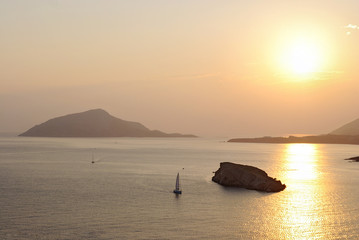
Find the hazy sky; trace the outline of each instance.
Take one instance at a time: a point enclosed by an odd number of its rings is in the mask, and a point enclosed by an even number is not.
[[[359,85],[359,0],[261,1],[160,0],[130,0],[126,1],[96,0],[0,0],[0,132],[21,132],[50,118],[96,108],[101,108],[122,119],[140,122],[151,129],[157,129],[167,132],[193,133],[202,136],[221,136],[232,137],[315,133],[326,133],[359,117],[358,97]]]

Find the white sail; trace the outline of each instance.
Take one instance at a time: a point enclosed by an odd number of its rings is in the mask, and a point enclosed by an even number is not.
[[[179,176],[179,172],[177,175],[175,188],[177,191],[180,190]]]

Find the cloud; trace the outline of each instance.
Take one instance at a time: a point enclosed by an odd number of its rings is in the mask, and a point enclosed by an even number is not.
[[[337,78],[342,74],[343,74],[343,71],[316,71],[318,72],[314,72],[304,75],[294,75],[289,73],[285,73],[275,74],[274,76],[278,81],[273,84],[278,84],[287,82],[300,81],[324,81],[333,80]]]
[[[190,80],[201,79],[205,79],[219,76],[221,74],[219,73],[205,73],[203,74],[198,74],[184,75],[176,76],[172,76],[171,79],[180,80]]]
[[[348,24],[348,25],[343,28],[346,28],[359,30],[359,25]]]
[[[359,25],[349,24],[348,25],[343,27],[346,29],[347,29],[346,35],[350,36],[351,35],[353,31],[358,30],[359,30]]]

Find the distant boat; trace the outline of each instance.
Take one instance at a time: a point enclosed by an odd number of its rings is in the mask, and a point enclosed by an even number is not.
[[[182,191],[180,187],[179,174],[179,172],[177,175],[175,188],[173,192],[176,194],[182,194]]]
[[[92,159],[91,163],[94,164],[95,163],[94,158],[94,153],[92,151]]]

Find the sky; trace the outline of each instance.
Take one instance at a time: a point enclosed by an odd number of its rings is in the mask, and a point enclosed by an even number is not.
[[[280,136],[291,134],[320,134],[327,133],[359,117],[358,99],[359,79],[358,65],[359,61],[359,0],[305,0],[297,1],[267,0],[237,1],[187,0],[176,1],[162,0],[46,0],[0,0],[0,132],[22,132],[51,118],[92,109],[101,108],[121,119],[139,122],[151,129],[213,137],[241,137]]]

